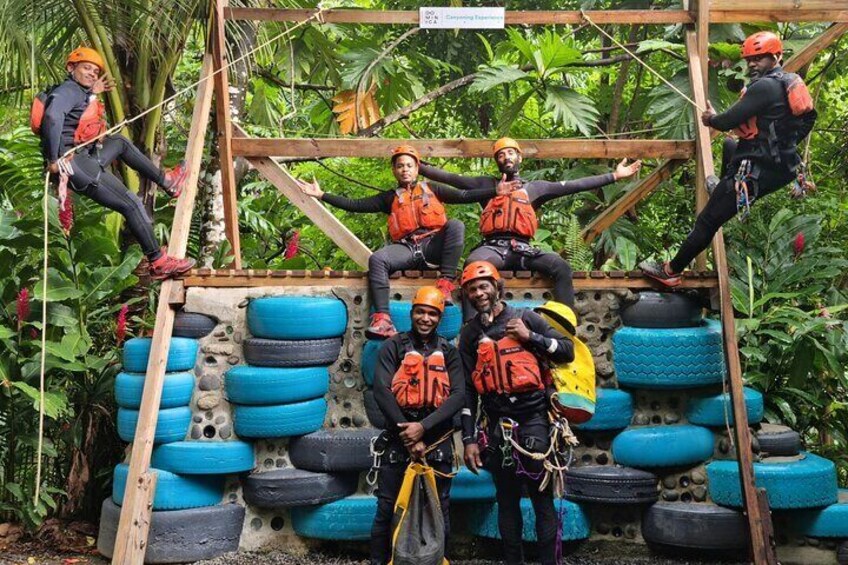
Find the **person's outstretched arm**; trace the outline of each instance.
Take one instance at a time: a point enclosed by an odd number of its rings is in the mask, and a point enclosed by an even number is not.
[[[427,165],[422,163],[419,168],[420,174],[431,180],[449,185],[458,189],[471,190],[494,187],[496,183],[494,178],[485,176],[477,177],[465,176],[449,172],[431,165]]]
[[[547,202],[556,198],[596,189],[620,180],[631,177],[641,169],[641,160],[637,160],[627,165],[627,159],[623,159],[617,166],[614,172],[572,180],[555,182],[545,181],[533,181],[527,184],[528,195],[535,208]]]
[[[496,195],[496,191],[494,183],[487,187],[469,190],[458,189],[435,183],[429,183],[430,188],[433,192],[443,203],[452,204],[463,204],[484,202],[492,198]]]
[[[359,199],[353,199],[324,192],[320,187],[317,181],[314,179],[312,183],[307,183],[303,181],[298,181],[298,185],[303,193],[341,209],[352,212],[361,213],[367,213],[382,212],[388,214],[391,210],[391,203],[394,195],[388,191],[372,196]]]

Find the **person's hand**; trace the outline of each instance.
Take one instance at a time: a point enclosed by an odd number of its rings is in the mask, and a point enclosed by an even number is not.
[[[477,474],[483,465],[480,455],[479,445],[476,443],[471,443],[464,446],[464,459],[466,466],[472,473]]]
[[[48,165],[48,171],[52,174],[58,174],[59,172],[59,168],[58,161],[54,161]]]
[[[401,430],[399,436],[403,441],[405,446],[410,446],[422,440],[424,433],[424,428],[422,424],[418,422],[405,422],[403,423],[398,423],[398,425]]]
[[[521,188],[522,184],[521,180],[515,179],[509,182],[507,179],[507,175],[504,173],[502,177],[497,186],[496,193],[499,196],[503,195],[507,195],[516,190]]]
[[[522,343],[529,341],[530,337],[530,331],[521,318],[516,318],[508,321],[505,327],[506,333],[507,336],[517,340]]]
[[[419,441],[407,447],[408,451],[413,459],[419,461],[424,461],[426,453],[426,446],[423,441]]]
[[[705,111],[701,115],[701,121],[704,126],[710,127],[710,121],[712,117],[716,115],[715,111],[708,100],[706,103],[707,106]]]
[[[96,95],[106,92],[111,91],[116,85],[114,79],[107,73],[103,73],[94,83],[91,88],[91,92]]]
[[[616,181],[619,180],[630,177],[637,173],[641,168],[642,164],[642,160],[637,160],[628,165],[627,160],[625,157],[617,166],[613,174]]]
[[[316,198],[320,200],[324,193],[320,188],[318,181],[313,178],[313,182],[309,183],[303,181],[297,180],[298,185],[303,193],[308,196]]]

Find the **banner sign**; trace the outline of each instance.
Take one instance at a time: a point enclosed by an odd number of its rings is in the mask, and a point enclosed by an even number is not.
[[[419,12],[420,21],[419,26],[423,29],[503,29],[505,24],[505,8],[491,7],[476,8],[454,7],[420,7]]]

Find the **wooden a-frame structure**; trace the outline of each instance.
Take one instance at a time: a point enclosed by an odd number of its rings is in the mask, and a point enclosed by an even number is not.
[[[157,478],[149,468],[175,311],[185,302],[185,287],[193,283],[206,286],[251,286],[252,271],[242,272],[233,157],[244,156],[257,170],[343,249],[356,263],[366,268],[371,251],[320,203],[301,194],[293,177],[271,157],[385,156],[396,143],[411,143],[427,156],[456,157],[489,156],[490,140],[252,139],[231,122],[224,26],[226,20],[297,22],[316,19],[330,23],[418,25],[418,11],[332,10],[298,10],[259,8],[228,8],[225,0],[210,0],[213,13],[211,40],[201,68],[202,81],[198,87],[186,158],[190,171],[187,186],[177,204],[168,253],[180,257],[185,254],[205,134],[214,93],[225,209],[226,234],[234,253],[233,270],[225,273],[199,271],[185,281],[169,280],[162,282],[151,350],[112,563],[132,565],[143,563]],[[684,0],[680,10],[620,10],[585,12],[597,24],[684,24],[693,98],[703,108],[707,97],[706,69],[709,23],[817,21],[832,23],[831,27],[783,65],[788,70],[797,71],[807,66],[817,54],[848,31],[848,5],[830,0],[749,0],[743,4],[733,0]],[[660,166],[601,214],[585,229],[584,238],[590,242],[623,214],[654,191],[684,160],[696,158],[696,209],[700,211],[707,199],[703,178],[714,171],[710,133],[695,115],[697,134],[695,140],[520,140],[528,157],[559,158],[568,157],[611,158],[627,156],[665,159]],[[712,244],[717,278],[696,274],[686,279],[685,286],[718,290],[735,423],[747,421],[739,356],[731,299],[723,235],[720,229]],[[757,564],[776,564],[768,501],[763,490],[756,490],[753,475],[750,432],[746,424],[734,426],[743,498],[750,529],[752,560]],[[583,13],[575,11],[509,11],[504,18],[507,25],[583,24]],[[646,287],[645,280],[623,273],[608,280],[603,273],[577,274],[577,288]],[[272,272],[259,277],[264,285],[276,278]],[[320,275],[332,279],[344,277],[346,273],[331,272]]]

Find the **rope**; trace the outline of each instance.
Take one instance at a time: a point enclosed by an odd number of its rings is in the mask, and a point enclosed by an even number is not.
[[[36,460],[36,475],[33,504],[37,506],[40,493],[40,486],[43,450],[43,438],[45,395],[46,351],[47,306],[48,250],[49,228],[49,194],[50,172],[45,171],[43,206],[44,221],[43,226],[43,282],[41,344],[41,357],[39,381],[40,387],[39,416],[39,425]],[[283,31],[206,76],[177,92],[173,95],[148,108],[132,118],[127,118],[94,138],[71,148],[60,157],[60,169],[67,165],[66,158],[79,149],[88,146],[138,120],[144,116],[165,105],[220,73],[250,56],[262,48],[314,20],[324,23],[323,14],[326,9],[319,3],[316,12],[308,18]],[[31,56],[31,85],[35,85],[34,67],[35,55],[35,42],[33,29]]]
[[[701,112],[707,110],[701,107],[694,101],[671,83],[658,72],[640,58],[632,51],[592,21],[592,20],[582,8],[580,11],[582,18],[604,35],[655,76],[673,91],[689,102],[693,106]]]

